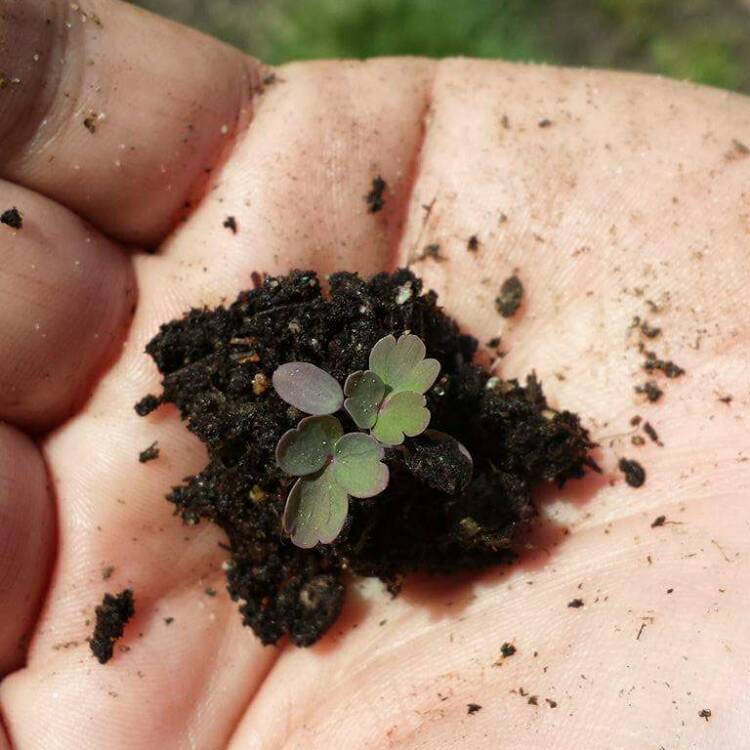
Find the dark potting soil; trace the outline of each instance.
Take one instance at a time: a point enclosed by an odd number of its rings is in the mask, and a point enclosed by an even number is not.
[[[91,651],[102,665],[112,659],[115,641],[123,635],[125,626],[135,613],[133,593],[131,589],[126,589],[115,595],[105,594],[101,605],[97,606],[95,613],[96,617],[95,629],[89,643]]]
[[[7,225],[13,229],[20,230],[23,225],[23,219],[21,214],[16,207],[11,208],[3,211],[0,215],[0,223]]]
[[[315,273],[296,271],[285,277],[265,279],[259,288],[241,293],[232,306],[190,311],[184,318],[165,324],[146,348],[163,375],[163,395],[145,397],[135,408],[143,416],[162,403],[175,403],[190,430],[206,444],[210,458],[206,467],[167,495],[187,524],[207,519],[226,531],[230,556],[226,583],[245,620],[263,642],[271,645],[286,634],[295,645],[308,646],[316,642],[338,617],[345,593],[346,573],[380,577],[395,594],[405,574],[413,571],[448,572],[510,561],[520,531],[536,512],[530,496],[535,484],[562,483],[597,466],[589,456],[592,443],[576,414],[549,410],[539,382],[532,375],[523,383],[499,380],[472,362],[478,341],[460,332],[454,321],[440,310],[435,292],[422,293],[422,283],[410,271],[400,270],[391,275],[380,274],[367,281],[347,272],[330,276],[330,293],[324,296]],[[421,435],[385,452],[391,479],[386,491],[368,500],[352,499],[346,526],[334,543],[307,550],[296,548],[282,532],[281,518],[287,494],[294,480],[277,469],[274,452],[279,438],[299,421],[301,413],[281,400],[270,384],[274,369],[289,361],[308,361],[324,368],[342,383],[349,373],[367,368],[369,351],[381,337],[409,330],[424,340],[428,355],[441,361],[441,375],[426,396],[432,416],[430,427],[459,439],[473,456],[474,470],[469,482],[465,461],[453,443],[438,442]],[[349,429],[348,415],[339,413]]]

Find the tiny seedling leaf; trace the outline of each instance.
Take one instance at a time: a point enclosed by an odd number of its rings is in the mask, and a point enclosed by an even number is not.
[[[336,442],[343,434],[343,428],[338,419],[332,416],[311,416],[301,420],[298,426],[283,435],[276,447],[276,458],[278,466],[287,474],[294,476],[302,476],[312,474],[320,470],[333,453]]]
[[[332,465],[332,463],[315,475],[300,478],[295,484],[289,494],[282,520],[284,530],[290,535],[293,543],[300,548],[308,549],[313,547],[319,542],[326,544],[332,542],[342,530],[348,511],[348,496],[346,490],[336,481]]]
[[[375,372],[370,370],[355,372],[348,377],[343,391],[347,397],[343,404],[359,429],[372,429],[378,417],[378,410],[384,398],[386,389],[385,385],[381,379]]]
[[[388,467],[382,463],[384,452],[383,446],[371,436],[363,433],[349,433],[338,440],[335,447],[333,469],[336,481],[353,497],[366,498],[379,494],[388,486],[389,474]]]
[[[342,390],[339,384],[331,375],[315,365],[305,362],[291,362],[283,364],[276,369],[272,377],[273,385],[279,396],[285,401],[303,412],[314,415],[325,415],[334,413],[341,408],[344,398]]]
[[[377,341],[370,354],[369,366],[385,383],[391,393],[407,391],[423,394],[431,387],[437,378],[440,370],[440,363],[434,359],[425,359],[426,347],[419,337],[413,334],[406,334],[397,339],[391,334]]]
[[[372,433],[377,440],[386,445],[397,445],[402,443],[405,436],[413,437],[422,433],[428,426],[430,419],[430,412],[425,406],[426,400],[423,395],[410,391],[402,391],[389,396],[382,405],[377,421],[373,429]]]

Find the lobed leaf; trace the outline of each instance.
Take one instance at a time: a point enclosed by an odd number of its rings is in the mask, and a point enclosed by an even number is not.
[[[320,470],[333,454],[336,442],[343,434],[342,425],[335,416],[311,416],[301,420],[297,427],[286,432],[279,441],[276,448],[276,464],[286,473],[293,476],[302,476],[312,474]]]
[[[366,498],[379,494],[387,487],[389,479],[389,468],[383,463],[384,447],[371,436],[363,433],[349,433],[340,438],[335,447],[333,470],[336,481],[353,497]]]
[[[354,372],[348,377],[344,389],[344,393],[347,397],[344,403],[344,407],[360,429],[372,429],[378,417],[378,410],[385,396],[386,387],[380,377],[372,370]]]
[[[324,415],[331,414],[339,410],[343,404],[344,396],[339,383],[328,373],[311,363],[303,362],[291,362],[280,365],[274,372],[272,378],[273,385],[279,396],[288,403],[306,413],[314,415]]]
[[[397,445],[402,443],[405,436],[413,437],[422,433],[428,426],[430,419],[430,411],[425,407],[426,401],[425,396],[408,390],[391,394],[381,406],[380,412],[372,433],[377,440],[386,445]]]
[[[440,363],[434,359],[425,359],[426,349],[421,339],[412,333],[401,336],[398,340],[392,335],[388,335],[377,342],[371,351],[369,359],[369,366],[389,388],[391,392],[412,391],[419,394],[425,393],[433,384],[437,378],[440,370]]]
[[[282,520],[283,528],[291,537],[292,542],[298,547],[306,549],[314,547],[318,542],[327,544],[333,541],[341,531],[345,522],[348,510],[348,496],[346,491],[336,480],[330,463],[326,468],[313,476],[300,478],[292,488],[288,496]]]

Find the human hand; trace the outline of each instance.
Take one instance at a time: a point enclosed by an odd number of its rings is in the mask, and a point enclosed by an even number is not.
[[[61,748],[378,748],[382,747],[727,748],[742,744],[745,707],[739,690],[749,655],[745,643],[750,467],[748,459],[748,201],[750,102],[739,96],[646,77],[487,62],[406,60],[289,65],[264,86],[265,69],[232,50],[128,6],[97,0],[83,7],[36,0],[4,5],[4,40],[0,50],[0,210],[17,205],[25,219],[21,231],[0,225],[0,351],[0,573],[0,670],[11,673],[0,686],[6,745],[26,750]],[[416,580],[394,601],[372,580],[352,590],[341,620],[313,649],[263,648],[245,627],[222,586],[220,534],[206,524],[187,529],[174,518],[164,492],[204,464],[204,451],[169,408],[139,420],[131,407],[144,393],[158,391],[158,376],[142,349],[160,325],[192,306],[217,304],[251,285],[251,274],[311,267],[324,274],[344,268],[367,274],[408,264],[438,293],[447,311],[482,342],[502,332],[507,378],[537,370],[553,403],[580,412],[600,444],[606,480],[593,477],[548,493],[533,548],[513,567],[455,579]],[[113,660],[102,668],[86,645],[92,614],[103,593],[133,587],[137,611]],[[663,329],[647,346],[687,369],[653,405],[632,391],[647,379],[631,321],[636,315]],[[498,316],[493,304],[501,282],[517,268],[526,288],[525,305],[509,323]],[[620,456],[639,459],[649,474],[642,489],[629,488],[615,469]],[[655,427],[663,445],[632,446],[630,419],[638,413]],[[370,215],[363,198],[378,173],[388,181],[385,209]],[[157,439],[161,458],[142,467],[136,454]],[[499,647],[507,640],[518,652],[502,660]],[[419,255],[438,242],[442,259]],[[236,216],[237,235],[222,224]]]

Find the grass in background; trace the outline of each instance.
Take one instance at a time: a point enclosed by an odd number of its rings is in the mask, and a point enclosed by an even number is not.
[[[411,54],[438,57],[460,55],[640,70],[750,92],[750,0],[136,0],[140,5],[193,25],[271,63],[303,59]]]

